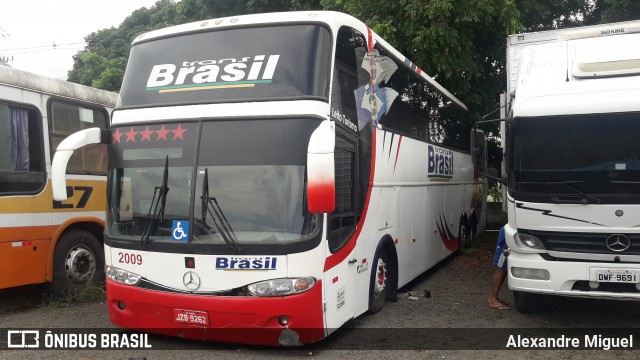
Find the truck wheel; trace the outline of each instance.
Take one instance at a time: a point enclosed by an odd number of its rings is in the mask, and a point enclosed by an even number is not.
[[[388,287],[389,283],[389,261],[385,250],[381,249],[379,254],[375,259],[373,263],[374,265],[371,272],[371,280],[369,300],[369,313],[377,313],[383,308],[389,289]]]
[[[50,287],[52,295],[61,296],[73,295],[92,284],[104,281],[104,256],[102,247],[94,235],[84,230],[72,230],[62,236],[57,243],[54,254],[53,265],[53,280]]]
[[[544,295],[524,292],[515,291],[513,292],[515,305],[518,311],[522,313],[532,313],[541,312],[544,300]]]

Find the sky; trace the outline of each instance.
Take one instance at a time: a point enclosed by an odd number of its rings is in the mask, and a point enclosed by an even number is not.
[[[0,57],[12,57],[8,63],[12,67],[60,79],[67,79],[67,73],[73,66],[72,56],[85,47],[84,38],[91,33],[105,28],[118,27],[129,14],[142,7],[150,8],[158,0],[0,0]]]

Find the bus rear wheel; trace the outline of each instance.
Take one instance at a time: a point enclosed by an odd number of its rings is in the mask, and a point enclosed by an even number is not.
[[[50,286],[50,291],[53,295],[60,296],[72,296],[89,287],[104,280],[104,258],[102,247],[96,237],[92,234],[84,230],[71,230],[60,238],[56,246],[53,262],[53,280]]]
[[[458,250],[461,251],[465,250],[470,244],[471,242],[471,233],[468,224],[465,222],[461,222],[460,225],[459,230],[458,243],[459,247]]]

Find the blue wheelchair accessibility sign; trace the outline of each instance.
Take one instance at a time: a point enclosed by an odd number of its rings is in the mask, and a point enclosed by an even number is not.
[[[172,227],[172,240],[185,241],[189,240],[188,239],[189,227],[189,221],[185,220],[173,220]]]

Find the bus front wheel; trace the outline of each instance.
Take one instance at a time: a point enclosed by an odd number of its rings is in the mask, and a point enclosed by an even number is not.
[[[390,265],[389,258],[385,250],[381,248],[380,252],[373,262],[374,266],[372,269],[372,275],[369,299],[369,313],[378,313],[383,307],[389,291],[389,287]]]
[[[71,230],[60,238],[55,249],[53,263],[53,279],[50,288],[52,294],[58,296],[74,295],[95,283],[104,281],[104,257],[102,247],[96,237],[92,234],[84,230]]]

